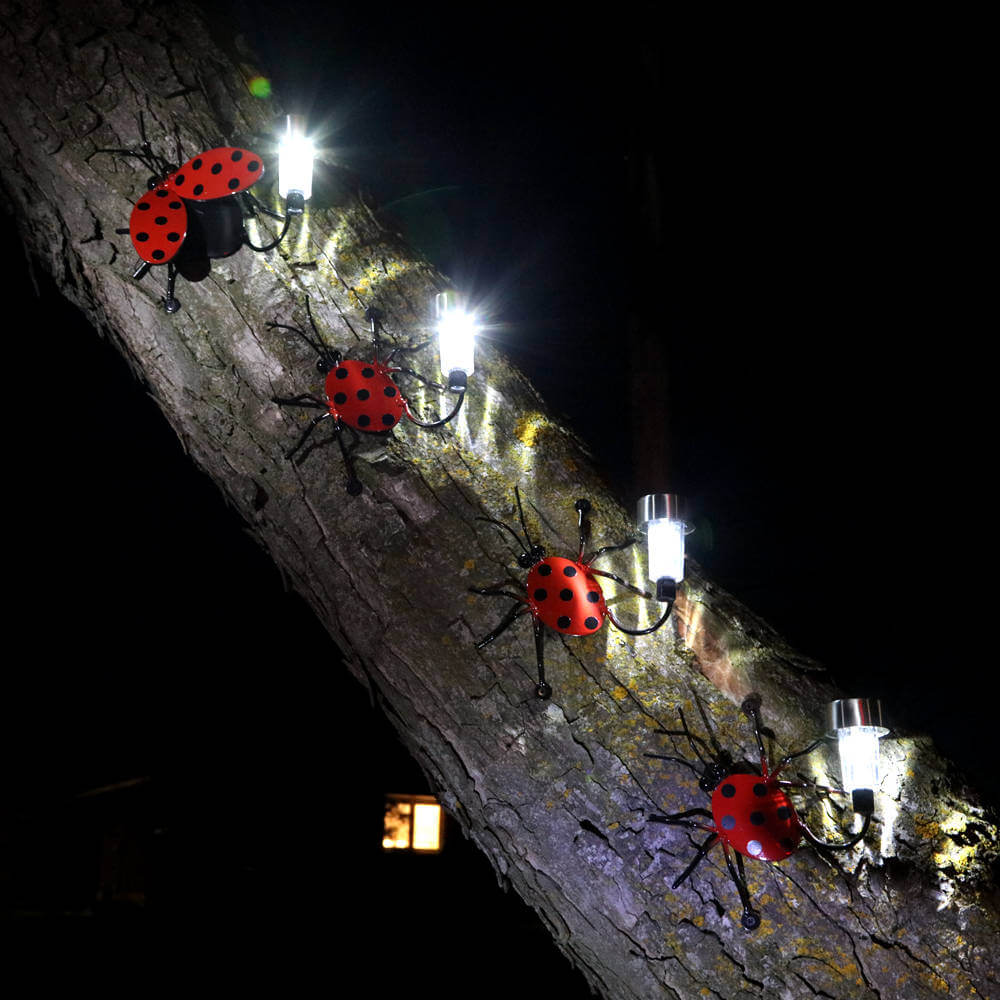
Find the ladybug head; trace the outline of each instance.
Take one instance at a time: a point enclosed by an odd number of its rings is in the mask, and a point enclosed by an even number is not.
[[[706,763],[704,771],[699,780],[699,789],[710,795],[722,781],[732,773],[733,761],[728,751],[720,750],[716,757]]]
[[[525,569],[530,569],[545,558],[546,552],[543,546],[536,544],[530,546],[530,549],[523,552],[517,557],[519,566]]]
[[[338,366],[342,360],[342,354],[338,351],[328,352],[324,351],[317,356],[316,367],[321,374],[325,375]]]

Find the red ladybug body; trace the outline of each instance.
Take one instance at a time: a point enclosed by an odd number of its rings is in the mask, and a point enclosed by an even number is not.
[[[546,557],[531,569],[526,582],[527,596],[532,615],[550,628],[563,634],[575,636],[589,635],[601,629],[607,610],[601,587],[585,563],[560,557]]]
[[[730,774],[712,792],[711,808],[717,834],[723,842],[743,855],[767,861],[779,861],[791,855],[798,846],[802,838],[801,824],[788,797],[778,785],[777,780],[750,774]]]
[[[347,360],[340,362],[328,372],[325,382],[325,392],[331,415],[350,427],[368,432],[389,430],[397,424],[405,412],[406,402],[391,376],[393,370],[377,361],[369,362]]]

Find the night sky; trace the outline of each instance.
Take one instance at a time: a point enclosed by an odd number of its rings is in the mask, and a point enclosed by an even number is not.
[[[969,453],[955,368],[964,332],[945,323],[956,266],[951,194],[957,169],[936,75],[874,29],[861,42],[844,30],[803,31],[793,47],[759,23],[680,24],[639,4],[618,5],[615,23],[571,21],[527,7],[499,7],[487,27],[459,12],[423,7],[406,18],[367,9],[356,23],[309,21],[305,4],[282,4],[287,19],[276,29],[262,2],[231,9],[287,106],[323,123],[336,162],[356,172],[373,200],[457,286],[493,303],[497,339],[593,448],[627,503],[648,487],[637,481],[628,442],[664,430],[630,409],[623,327],[635,317],[668,345],[662,385],[669,405],[670,488],[692,499],[696,527],[688,549],[709,574],[830,670],[848,694],[880,695],[901,730],[924,730],[996,800],[1000,795],[989,762],[974,754],[974,731],[988,723],[983,699],[968,696],[987,662],[955,552],[977,544],[959,501]],[[516,908],[487,919],[476,906],[496,914],[492,873],[468,851],[391,867],[365,844],[383,791],[423,790],[422,780],[360,688],[331,664],[329,640],[182,452],[171,430],[120,361],[44,282],[30,322],[14,327],[20,419],[8,422],[9,470],[31,469],[17,490],[27,508],[8,529],[19,593],[10,619],[24,652],[8,666],[4,759],[26,860],[19,903],[45,909],[85,864],[51,830],[72,792],[117,779],[154,774],[157,789],[143,805],[158,830],[162,898],[173,913],[210,885],[256,912],[314,907],[312,887],[357,898],[359,940],[394,923],[385,900],[405,880],[481,878],[483,885],[441,905],[461,920],[440,934],[470,966],[512,935],[510,947],[547,954],[544,938]],[[640,163],[656,173],[662,243],[659,249],[635,229],[635,217],[654,214],[632,183]],[[345,880],[330,844],[362,854],[373,886],[366,895]],[[369,805],[364,836],[333,831],[353,800]],[[26,279],[10,265],[8,298]],[[308,681],[298,664],[323,664]]]

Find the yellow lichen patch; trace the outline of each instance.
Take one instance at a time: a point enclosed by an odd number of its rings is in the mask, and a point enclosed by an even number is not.
[[[606,829],[613,830],[618,828],[620,824],[616,821],[608,825]]]
[[[515,435],[525,447],[531,448],[535,446],[536,439],[549,422],[538,412],[527,414],[520,418],[515,425],[514,430]]]
[[[621,701],[628,697],[628,692],[626,688],[618,684],[611,692],[613,698],[617,701]]]
[[[471,570],[475,568],[476,562],[474,559],[467,559],[464,563],[464,568],[467,570]]]

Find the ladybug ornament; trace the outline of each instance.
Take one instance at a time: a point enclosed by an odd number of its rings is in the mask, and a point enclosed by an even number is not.
[[[325,375],[323,399],[308,393],[292,397],[274,397],[272,401],[282,406],[298,406],[322,410],[310,422],[286,457],[291,460],[302,448],[318,424],[329,419],[342,454],[347,474],[346,489],[351,496],[360,494],[362,485],[356,474],[353,456],[361,440],[359,434],[388,434],[404,417],[421,428],[432,429],[444,426],[458,414],[464,401],[465,389],[458,391],[457,401],[450,414],[436,421],[424,422],[416,416],[396,380],[399,375],[411,376],[431,387],[442,390],[443,386],[430,381],[411,369],[392,365],[393,358],[400,353],[411,353],[421,350],[428,342],[411,347],[393,347],[383,359],[380,334],[381,323],[378,311],[370,307],[365,314],[371,325],[373,356],[371,361],[345,360],[340,352],[326,345],[315,324],[307,296],[306,310],[313,337],[298,327],[276,323],[267,324],[268,328],[289,330],[305,341],[317,354],[316,368]],[[345,444],[345,435],[351,438],[350,444]]]
[[[741,923],[746,930],[755,930],[761,923],[760,913],[753,908],[745,876],[744,857],[776,863],[792,855],[804,841],[821,848],[842,850],[852,848],[865,837],[870,825],[872,812],[864,812],[861,830],[843,843],[831,843],[818,839],[797,812],[787,792],[802,789],[846,795],[846,791],[806,782],[782,780],[779,775],[792,760],[809,754],[824,741],[821,737],[804,749],[787,755],[774,768],[770,766],[762,740],[758,699],[751,697],[741,706],[751,721],[759,755],[759,771],[744,762],[738,762],[712,738],[712,748],[703,739],[691,732],[679,708],[682,730],[658,730],[660,734],[685,737],[698,760],[698,765],[682,757],[646,752],[647,757],[682,763],[699,777],[699,787],[711,798],[711,810],[695,808],[668,815],[651,814],[650,821],[705,831],[710,835],[697,849],[694,858],[672,884],[675,889],[681,885],[715,846],[721,845],[729,874],[737,889],[742,905]]]
[[[168,277],[164,308],[167,313],[175,313],[181,307],[173,292],[178,273],[192,281],[201,280],[209,273],[211,260],[231,256],[245,244],[258,251],[271,249],[285,234],[291,214],[285,219],[285,229],[276,241],[264,247],[255,247],[246,236],[243,213],[253,214],[258,208],[273,216],[248,191],[264,174],[263,158],[248,150],[231,146],[209,149],[186,161],[180,168],[175,168],[153,150],[146,140],[140,150],[100,150],[137,159],[151,172],[146,193],[134,204],[127,229],[116,230],[122,236],[127,232],[140,259],[132,277],[140,281],[153,266],[166,265]]]
[[[667,602],[666,610],[655,624],[645,629],[630,629],[621,624],[608,607],[598,577],[610,579],[635,594],[648,599],[653,595],[626,582],[614,574],[594,568],[593,563],[606,553],[627,548],[636,542],[632,537],[620,544],[605,546],[586,556],[584,552],[589,535],[590,500],[578,499],[574,505],[578,515],[579,550],[575,559],[546,555],[545,548],[532,542],[526,526],[519,490],[515,485],[515,497],[524,540],[506,523],[482,516],[477,519],[497,526],[510,534],[522,549],[516,560],[521,568],[529,570],[527,580],[522,584],[512,578],[492,586],[469,589],[474,594],[512,598],[516,602],[492,631],[476,643],[476,648],[481,649],[490,644],[515,621],[524,616],[530,616],[534,631],[538,677],[535,692],[539,698],[548,699],[553,691],[545,677],[544,656],[544,636],[546,628],[568,636],[585,636],[599,632],[607,621],[624,633],[637,636],[653,633],[664,624],[673,605],[672,599]],[[518,589],[508,589],[508,584]]]

